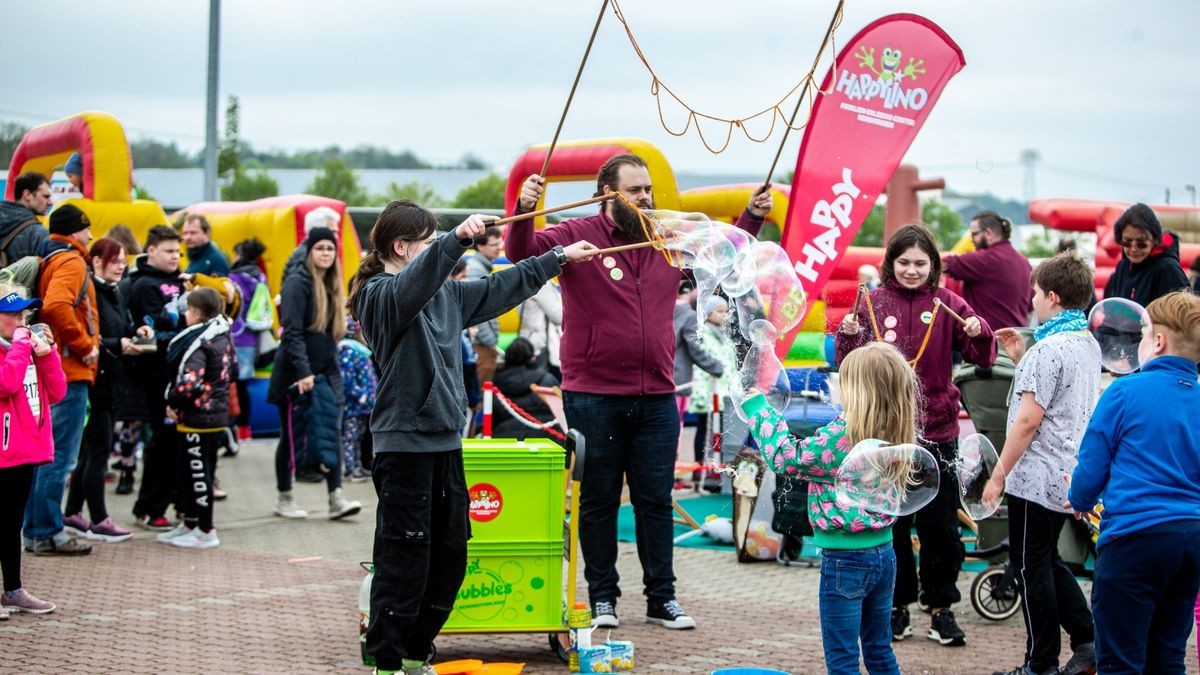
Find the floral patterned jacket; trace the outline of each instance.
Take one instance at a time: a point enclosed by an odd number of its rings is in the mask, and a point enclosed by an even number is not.
[[[786,420],[768,404],[764,396],[760,394],[743,401],[742,406],[750,421],[750,431],[757,442],[768,465],[775,473],[805,477],[808,481],[808,516],[814,530],[814,542],[818,547],[833,549],[862,549],[874,547],[891,541],[894,517],[865,510],[844,499],[839,500],[836,490],[837,471],[851,449],[849,439],[845,436],[846,422],[840,417],[820,428],[811,437],[798,441],[789,434]]]

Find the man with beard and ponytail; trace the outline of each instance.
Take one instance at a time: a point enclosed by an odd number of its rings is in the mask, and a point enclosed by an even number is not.
[[[620,592],[617,568],[617,519],[623,480],[628,481],[637,524],[637,543],[648,605],[645,620],[674,629],[695,628],[695,622],[676,601],[673,567],[672,489],[679,432],[679,412],[675,403],[673,309],[682,274],[651,247],[603,255],[600,260],[565,268],[560,278],[564,317],[560,353],[567,421],[587,437],[588,449],[581,493],[580,538],[594,621],[598,627],[617,627],[616,602]],[[645,241],[645,236],[637,212],[619,199],[610,199],[595,216],[568,220],[536,233],[530,219],[509,224],[505,244],[506,255],[515,262],[583,239],[603,248]],[[617,192],[640,209],[655,208],[650,175],[643,158],[624,153],[607,160],[598,173],[596,195]],[[736,226],[756,235],[773,204],[768,185],[755,192]],[[544,179],[535,173],[524,182],[516,213],[531,212],[544,192]]]

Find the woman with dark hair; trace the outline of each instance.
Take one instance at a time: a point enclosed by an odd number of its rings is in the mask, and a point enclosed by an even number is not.
[[[297,468],[297,450],[324,474],[329,494],[329,519],[341,519],[361,511],[360,502],[346,500],[342,495],[341,426],[344,389],[337,358],[337,343],[346,333],[345,295],[335,233],[328,228],[318,227],[309,232],[303,244],[307,252],[301,265],[296,265],[283,281],[280,309],[282,333],[269,384],[267,401],[280,407],[281,433],[277,448],[275,466],[279,496],[274,509],[275,514],[287,518],[306,518],[308,513],[297,505],[292,492],[293,478]]]
[[[915,520],[921,547],[920,600],[931,609],[933,619],[928,636],[943,645],[965,645],[965,636],[949,607],[961,599],[956,583],[964,555],[957,522],[958,492],[956,475],[952,468],[957,456],[959,392],[952,382],[951,352],[960,351],[966,361],[989,368],[997,355],[992,330],[959,295],[938,286],[942,262],[931,234],[923,225],[907,225],[898,230],[888,242],[882,267],[882,286],[865,294],[857,314],[847,313],[835,339],[839,364],[853,349],[873,341],[883,341],[898,347],[919,377],[924,416],[919,429],[921,442],[937,458],[942,467],[939,492],[935,500],[915,514],[897,518],[893,542],[897,557],[897,575],[892,618],[893,637],[899,640],[911,634],[907,605],[918,600],[918,576],[909,533]],[[962,326],[941,305],[965,319]]]
[[[90,249],[90,263],[97,302],[100,351],[96,381],[89,391],[90,415],[83,434],[79,460],[71,475],[64,513],[64,530],[94,541],[121,542],[132,538],[132,533],[114,524],[106,509],[105,496],[105,464],[113,446],[114,419],[117,408],[118,394],[123,384],[123,356],[134,356],[142,353],[133,342],[135,331],[125,298],[118,285],[125,273],[127,262],[125,248],[115,239],[104,237],[94,241]],[[137,331],[144,336],[154,335],[152,329],[145,325]],[[82,510],[86,500],[90,518],[84,518]],[[131,482],[133,470],[126,468]]]
[[[1129,299],[1145,307],[1159,297],[1173,291],[1188,288],[1189,284],[1181,263],[1178,237],[1172,232],[1164,231],[1155,213],[1146,204],[1138,203],[1126,210],[1114,223],[1113,236],[1122,251],[1121,258],[1105,286],[1104,298],[1119,297]]]
[[[540,396],[532,390],[532,386],[556,387],[559,381],[544,368],[538,365],[534,345],[526,338],[518,337],[509,344],[504,353],[504,367],[494,376],[494,384],[503,396],[543,423],[554,421],[553,412]],[[511,438],[521,440],[531,437],[545,438],[550,435],[544,431],[532,428],[512,416],[503,404],[494,405],[493,436],[501,438]]]

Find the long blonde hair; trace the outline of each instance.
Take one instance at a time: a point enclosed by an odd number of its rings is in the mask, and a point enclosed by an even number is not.
[[[915,372],[896,348],[884,342],[871,342],[852,351],[839,367],[839,374],[847,437],[852,446],[870,437],[892,444],[916,443],[917,395],[918,390]]]
[[[308,329],[315,332],[329,332],[335,343],[346,335],[346,302],[345,291],[343,287],[340,260],[335,255],[334,264],[326,270],[320,271],[315,265],[311,250],[305,260],[305,265],[313,279],[313,289],[314,309],[313,320]]]

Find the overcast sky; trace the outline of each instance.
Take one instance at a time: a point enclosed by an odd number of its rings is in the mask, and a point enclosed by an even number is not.
[[[222,9],[220,94],[241,97],[243,138],[257,146],[289,149],[367,143],[414,151],[433,162],[451,162],[471,151],[504,172],[525,145],[550,140],[600,4],[598,0],[279,1],[224,0]],[[1015,161],[1025,147],[1041,152],[1035,196],[1073,196],[1161,202],[1169,186],[1174,204],[1189,201],[1183,185],[1200,183],[1200,80],[1194,30],[1200,23],[1200,1],[1178,0],[1149,3],[1071,0],[1015,0],[1003,2],[849,0],[839,36],[843,44],[868,22],[888,13],[904,11],[922,14],[942,26],[964,51],[968,65],[948,85],[905,160],[946,178],[951,188],[1020,197],[1023,173]],[[203,146],[208,1],[110,0],[105,2],[44,0],[9,8],[0,81],[0,118],[34,125],[90,108],[113,112],[132,135],[171,139],[192,150]],[[699,110],[727,117],[744,117],[775,102],[806,72],[836,3],[830,0],[625,0],[622,7],[639,42],[662,79]],[[728,151],[712,156],[693,133],[677,139],[661,129],[647,75],[611,12],[606,16],[563,132],[563,139],[637,135],[658,144],[677,171],[765,174],[781,135],[759,145],[736,133]],[[780,173],[793,169],[801,134],[791,135]],[[667,110],[672,122],[683,122],[678,110]]]

